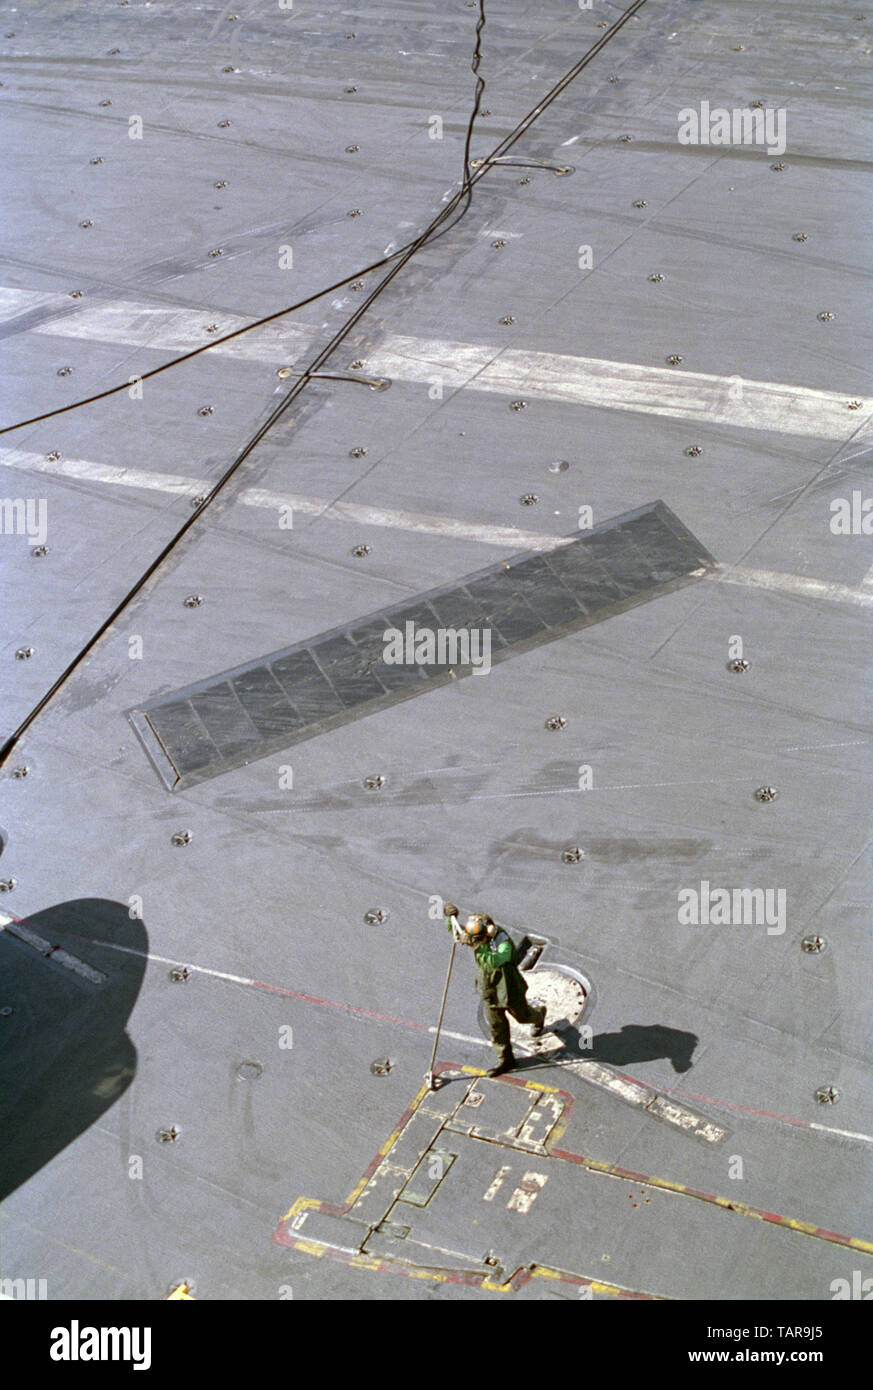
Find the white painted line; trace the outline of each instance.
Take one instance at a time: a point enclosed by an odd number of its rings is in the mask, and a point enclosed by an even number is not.
[[[252,488],[243,490],[236,499],[244,505],[268,509],[287,508],[329,520],[352,521],[355,525],[385,527],[450,538],[470,540],[511,550],[551,551],[578,537],[579,531],[568,537],[534,533],[514,528],[465,521],[455,518],[409,512],[382,507]],[[15,449],[0,449],[0,466],[22,471],[190,497],[207,494],[213,485],[208,479],[107,465],[80,459],[49,460],[43,455]],[[828,581],[782,573],[719,565],[715,570],[701,570],[694,573],[706,580],[791,594],[797,597],[847,603],[862,607],[873,607],[873,587],[858,589]]]
[[[827,1134],[839,1137],[844,1137],[862,1141],[873,1145],[873,1136],[861,1133],[855,1132],[824,1126],[816,1122],[807,1122],[809,1128]]]
[[[16,449],[0,449],[0,466],[41,474],[110,485],[160,491],[166,493],[192,497],[209,491],[211,485],[207,480],[109,465],[76,458],[70,458],[51,461],[44,455]]]
[[[634,1104],[639,1103],[633,1093],[633,1088],[642,1093],[647,1088],[637,1087],[635,1083],[625,1083],[595,1063],[566,1063],[553,1059],[553,1064],[576,1072],[582,1067],[587,1069],[578,1073],[589,1079],[595,1079],[591,1074],[592,1067],[610,1076],[620,1085],[608,1087],[622,1094],[623,1087],[628,1087],[628,1093],[622,1096]],[[180,966],[180,957],[165,957],[151,952],[147,953],[112,942],[105,941],[100,943],[102,947],[146,959],[153,962],[174,966]],[[186,968],[191,972],[247,986],[256,986],[257,982],[251,978],[196,965],[186,964]],[[873,1144],[873,1135],[827,1127],[815,1122],[804,1122],[804,1126],[827,1135],[853,1139]],[[485,1039],[443,1029],[440,1035],[490,1049],[491,1044]],[[17,919],[0,911],[0,932]],[[433,1034],[437,1029],[431,1025],[426,1032]],[[521,1048],[529,1055],[534,1055],[526,1048]]]
[[[437,340],[392,336],[366,356],[366,371],[396,379],[429,382],[439,377],[444,385],[608,409],[658,415],[693,422],[836,440],[850,437],[873,411],[873,398],[863,399],[859,412],[848,411],[849,393],[823,391],[799,386],[552,353],[506,349]]]
[[[250,987],[260,987],[261,983],[252,978],[197,965],[182,961],[177,957],[170,958],[151,952],[144,952],[112,942],[105,941],[100,943],[101,947],[141,958],[153,963],[185,968],[191,973],[201,974],[213,978]],[[450,1031],[444,1028],[440,1031],[442,1036],[484,1047],[490,1047],[490,1043],[485,1039]],[[0,931],[16,919],[0,914]],[[429,1026],[425,1031],[432,1034],[436,1033],[436,1026]],[[356,1012],[353,1006],[348,1006],[352,1012]],[[332,1001],[323,1001],[329,1005]],[[268,986],[267,992],[272,992]]]
[[[483,1195],[483,1200],[488,1202],[493,1201],[505,1178],[511,1171],[511,1165],[505,1165],[500,1167]]]
[[[295,494],[282,494],[259,489],[246,489],[239,498],[246,505],[277,509],[286,505],[302,513],[320,515],[331,520],[351,521],[356,524],[386,527],[451,538],[472,540],[491,545],[522,549],[551,550],[565,543],[573,537],[551,537],[514,528],[468,522],[456,518],[407,512],[376,506],[303,497]]]
[[[208,344],[210,340],[245,327],[252,320],[242,316],[169,308],[130,301],[120,300],[89,305],[75,312],[38,325],[32,330],[39,335],[109,343],[183,352]],[[227,344],[217,343],[210,351],[220,355],[230,355],[240,360],[274,364],[278,368],[312,345],[319,331],[314,327],[299,324],[290,319],[259,327]],[[207,325],[217,324],[217,333],[207,333]]]
[[[863,607],[873,607],[873,588],[867,590],[807,577],[767,571],[720,566],[714,571],[708,572],[705,577],[713,581],[788,593],[804,598],[821,599],[852,604]]]
[[[507,1209],[517,1211],[523,1214],[528,1214],[536,1198],[548,1180],[547,1175],[530,1171],[525,1173],[520,1184],[514,1190],[507,1203]]]
[[[0,287],[0,323],[10,322],[34,309],[51,305],[59,306],[64,303],[69,303],[69,296],[63,293],[51,292],[41,292],[10,287]]]
[[[441,1037],[445,1037],[490,1049],[491,1045],[488,1040],[481,1038],[450,1031],[443,1028],[440,1034]],[[428,1033],[435,1034],[437,1029],[433,1026],[427,1028]]]
[[[564,544],[570,537],[544,536],[515,528],[465,522],[455,518],[405,512],[381,507],[275,492],[259,488],[242,490],[237,499],[244,505],[268,509],[290,508],[302,514],[322,516],[330,520],[350,521],[357,525],[381,526],[458,539],[467,539],[504,548],[547,550]],[[48,460],[44,455],[16,449],[0,449],[0,466],[54,476],[191,497],[207,494],[214,484],[207,479],[106,465],[83,459]]]
[[[847,411],[851,392],[824,391],[807,387],[608,360],[389,334],[366,358],[366,371],[399,380],[431,383],[436,377],[451,390],[466,386],[481,391],[655,415],[697,423],[709,423],[840,441],[849,437],[873,412],[873,398],[862,399],[858,411]],[[34,333],[89,341],[93,340],[184,352],[208,342],[207,323],[217,323],[216,337],[250,323],[244,317],[163,307],[124,300],[91,305],[35,327]],[[258,328],[228,344],[216,343],[211,351],[243,360],[281,366],[313,345],[321,330],[288,319]],[[21,313],[22,296],[36,292],[6,290],[11,308]]]

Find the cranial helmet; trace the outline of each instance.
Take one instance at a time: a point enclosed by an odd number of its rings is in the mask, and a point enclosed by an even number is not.
[[[484,941],[494,935],[497,929],[491,918],[486,914],[473,914],[467,918],[464,928],[467,935],[474,941]]]

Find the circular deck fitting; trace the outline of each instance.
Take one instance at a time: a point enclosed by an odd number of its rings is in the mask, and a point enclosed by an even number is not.
[[[357,558],[364,558],[371,554],[371,547],[366,544],[361,544],[352,548],[351,554]]]
[[[570,465],[568,461],[562,459],[550,462],[548,466],[549,471],[553,473],[559,473],[567,471],[569,469]]]
[[[524,400],[515,400],[510,403],[510,409],[513,411],[518,412],[527,408],[527,402]]]
[[[15,651],[15,658],[19,660],[26,660],[31,658],[34,654],[34,649],[31,647],[21,647]]]
[[[5,893],[13,891],[16,886],[17,881],[13,878],[6,879],[0,879],[0,893]]]
[[[561,857],[562,862],[569,864],[580,862],[584,856],[584,852],[579,847],[573,846],[562,850]]]
[[[688,446],[684,451],[684,454],[689,457],[699,457],[703,451],[702,446],[697,445]]]
[[[380,774],[365,777],[363,784],[364,788],[368,790],[377,790],[382,788],[386,784],[386,779]]]
[[[750,669],[750,662],[744,658],[735,658],[728,662],[727,669],[733,673],[744,673]]]
[[[370,1067],[371,1073],[378,1076],[388,1075],[392,1069],[394,1064],[390,1058],[379,1058],[371,1062]]]
[[[248,1081],[257,1081],[262,1077],[264,1068],[262,1064],[256,1061],[247,1060],[240,1063],[236,1070],[237,1077],[241,1080]]]
[[[826,950],[827,946],[827,939],[818,934],[809,934],[802,939],[800,944],[803,951],[809,954],[819,954]]]
[[[815,1099],[819,1104],[835,1104],[839,1099],[841,1094],[838,1088],[828,1084],[818,1087],[814,1093]]]
[[[526,506],[532,506],[538,503],[538,496],[533,493],[527,493],[522,495],[519,500],[521,505]]]
[[[35,558],[42,558],[46,556],[48,552],[48,547],[45,545],[38,545],[31,548],[31,555]]]
[[[647,205],[646,200],[639,199],[633,202],[633,207],[638,210],[644,209]]]
[[[168,1128],[163,1128],[158,1130],[155,1137],[157,1142],[163,1144],[176,1142],[182,1132],[177,1126],[173,1125]]]
[[[168,972],[168,977],[171,982],[186,982],[190,977],[190,973],[187,967],[175,967]]]
[[[29,774],[29,767],[26,765],[20,765],[13,768],[11,773],[12,777],[19,780],[26,778]]]
[[[567,727],[567,721],[565,717],[561,715],[552,715],[545,722],[545,727],[551,731],[560,731]]]
[[[384,923],[388,918],[389,914],[387,910],[381,908],[378,908],[367,911],[364,915],[364,922],[368,925],[375,925]]]
[[[756,800],[762,803],[767,803],[775,801],[778,797],[779,793],[773,786],[762,786],[757,789],[754,794]]]
[[[669,355],[666,359],[667,364],[674,367],[682,364],[684,358],[679,354],[674,354]]]
[[[192,839],[192,834],[187,830],[182,830],[174,833],[172,837],[172,844],[178,847],[185,846],[191,843]]]
[[[198,594],[192,594],[185,597],[183,601],[186,608],[192,609],[201,606],[204,601],[202,596]]]

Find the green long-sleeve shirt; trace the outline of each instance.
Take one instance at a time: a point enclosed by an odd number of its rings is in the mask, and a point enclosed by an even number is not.
[[[527,985],[517,966],[518,954],[513,942],[506,932],[498,928],[496,936],[473,948],[478,970],[477,990],[486,1002],[496,1003],[500,1008],[506,1008],[512,1003],[523,999],[527,991]]]

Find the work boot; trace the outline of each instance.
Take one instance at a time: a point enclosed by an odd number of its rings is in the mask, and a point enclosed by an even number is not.
[[[502,1059],[492,1067],[488,1069],[486,1074],[490,1077],[496,1077],[514,1068],[516,1064],[516,1059],[511,1052],[508,1057]]]
[[[531,1036],[535,1038],[540,1036],[542,1034],[546,1017],[546,1009],[543,1005],[539,1010],[540,1017],[539,1022],[535,1023],[531,1028]]]

